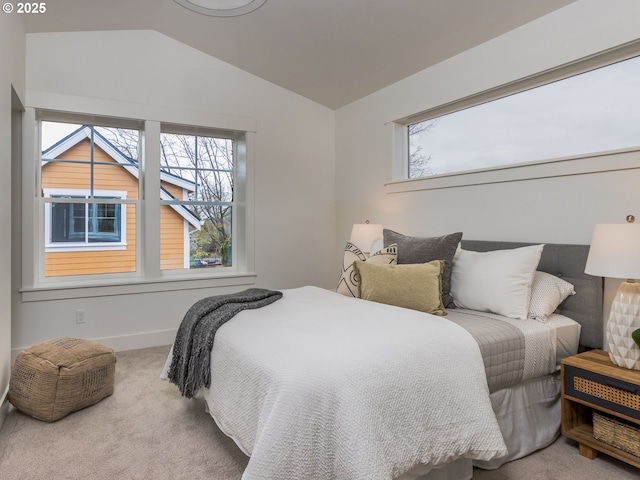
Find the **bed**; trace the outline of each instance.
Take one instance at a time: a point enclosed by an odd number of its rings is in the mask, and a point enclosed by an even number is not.
[[[473,465],[487,469],[498,468],[508,461],[521,458],[552,443],[560,435],[560,393],[561,387],[559,373],[561,359],[582,350],[602,347],[603,337],[603,302],[604,282],[602,278],[585,274],[584,269],[589,251],[589,245],[555,244],[545,244],[537,270],[563,279],[574,285],[576,294],[567,297],[555,311],[557,344],[555,372],[518,385],[490,393],[491,402],[509,451],[508,456],[488,462],[474,461]],[[506,242],[463,240],[461,244],[463,248],[482,252],[518,248],[532,244],[520,242]],[[579,325],[578,344],[575,340],[575,328],[567,318]]]
[[[200,391],[215,422],[250,458],[243,480],[277,478],[401,480],[467,479],[472,477],[473,466],[492,469],[551,444],[559,435],[560,421],[558,369],[561,359],[582,349],[602,346],[602,279],[583,274],[589,246],[546,244],[535,268],[571,283],[576,289],[543,321],[515,319],[491,312],[458,307],[446,308],[447,316],[430,315],[411,309],[359,299],[314,287],[284,290],[282,299],[264,308],[241,312],[218,330],[211,354],[211,386]],[[529,247],[533,244],[463,240],[460,245],[465,252],[504,251]],[[397,251],[405,251],[412,246],[402,243]],[[172,354],[162,374],[166,377]]]

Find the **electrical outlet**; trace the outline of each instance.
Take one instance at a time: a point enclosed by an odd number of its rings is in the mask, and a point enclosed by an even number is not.
[[[76,310],[76,324],[85,324],[86,322],[86,311],[82,309],[78,309],[80,310]]]

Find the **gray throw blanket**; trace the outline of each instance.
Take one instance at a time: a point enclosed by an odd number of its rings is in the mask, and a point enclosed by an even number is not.
[[[173,357],[168,373],[169,380],[178,386],[183,396],[191,399],[202,386],[209,388],[211,379],[210,364],[210,358],[215,334],[220,327],[242,310],[259,308],[271,304],[282,297],[282,292],[256,288],[252,288],[241,292],[231,294],[207,297],[195,303],[187,312],[178,330],[173,347]]]

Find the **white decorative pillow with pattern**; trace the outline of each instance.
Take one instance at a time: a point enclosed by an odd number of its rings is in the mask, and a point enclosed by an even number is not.
[[[353,265],[354,261],[358,260],[366,262],[381,264],[397,264],[397,245],[393,244],[383,248],[367,258],[365,254],[355,245],[347,241],[345,248],[340,277],[336,291],[346,296],[359,297],[359,279]]]
[[[536,271],[533,279],[528,317],[542,322],[546,322],[548,318],[568,296],[575,294],[574,285],[548,273]]]

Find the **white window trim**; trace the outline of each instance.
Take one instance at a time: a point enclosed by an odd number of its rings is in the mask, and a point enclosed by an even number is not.
[[[22,300],[26,302],[91,297],[251,285],[255,283],[254,216],[254,170],[256,120],[245,117],[173,107],[161,107],[114,101],[104,102],[91,98],[35,92],[30,92],[30,102],[23,115],[22,206]],[[146,224],[142,238],[146,248],[143,256],[139,248],[136,273],[44,278],[44,234],[42,230],[44,210],[39,199],[40,171],[39,130],[33,128],[42,117],[42,111],[48,120],[82,124],[88,118],[106,117],[111,125],[127,128],[140,128],[145,125],[141,159],[147,171],[155,167],[152,162],[144,162],[145,154],[151,158],[154,150],[158,153],[159,146],[160,124],[197,125],[210,129],[242,134],[237,140],[238,157],[243,162],[236,162],[237,175],[234,195],[238,200],[234,215],[234,226],[233,267],[222,269],[198,269],[161,272],[159,268],[159,241],[156,234],[158,256],[156,261],[152,260],[154,249],[153,223],[160,224],[152,218],[154,211],[160,212],[160,182],[147,182],[142,187],[145,198],[158,198],[158,202],[144,202],[144,212],[138,199],[125,202],[138,205],[136,218],[139,225]],[[145,122],[143,118],[159,119]]]
[[[157,274],[158,278],[170,280],[187,275],[206,278],[212,274],[217,275],[232,274],[236,272],[245,272],[249,263],[250,251],[244,251],[241,255],[239,251],[248,234],[246,222],[238,224],[238,207],[244,203],[242,199],[247,197],[248,190],[243,189],[243,184],[247,182],[249,178],[240,178],[241,172],[248,170],[249,154],[246,145],[250,142],[247,138],[252,132],[237,132],[222,130],[215,128],[196,128],[164,122],[160,122],[160,133],[210,136],[230,139],[234,141],[233,163],[235,184],[232,205],[232,266],[213,270],[205,268],[190,268],[190,245],[185,242],[185,248],[188,252],[185,258],[185,269],[160,270]],[[183,199],[188,200],[188,192],[183,189]],[[148,128],[151,122],[146,122]],[[241,227],[236,229],[237,224]],[[188,238],[188,231],[185,232]],[[158,136],[158,146],[160,145]]]
[[[106,202],[102,201],[99,203],[115,203],[121,206],[120,230],[122,242],[101,242],[89,243],[83,242],[73,243],[69,242],[63,243],[53,243],[51,240],[51,207],[53,202],[45,202],[45,214],[44,223],[45,245],[45,253],[52,252],[106,251],[126,250],[127,246],[126,239],[127,232],[126,227],[126,204],[118,202]],[[90,201],[91,190],[87,189],[57,188],[43,188],[44,198],[50,198],[54,196],[70,196],[85,197],[86,202],[76,202],[84,205],[98,202]],[[121,200],[126,200],[127,196],[127,191],[112,190],[93,190],[93,196],[103,196]]]
[[[638,148],[626,149],[577,155],[516,164],[415,178],[408,178],[408,125],[435,118],[546,84],[640,55],[640,40],[631,42],[509,83],[390,122],[386,124],[390,148],[389,154],[390,162],[388,180],[385,184],[385,192],[389,194],[417,191],[500,183],[622,170],[636,169]],[[606,157],[607,164],[603,165],[603,157]]]
[[[498,167],[487,169],[462,172],[390,182],[385,183],[385,193],[391,194],[425,190],[433,190],[457,187],[484,185],[549,178],[581,175],[597,173],[639,169],[638,160],[640,149],[624,149],[618,150],[535,162]]]

